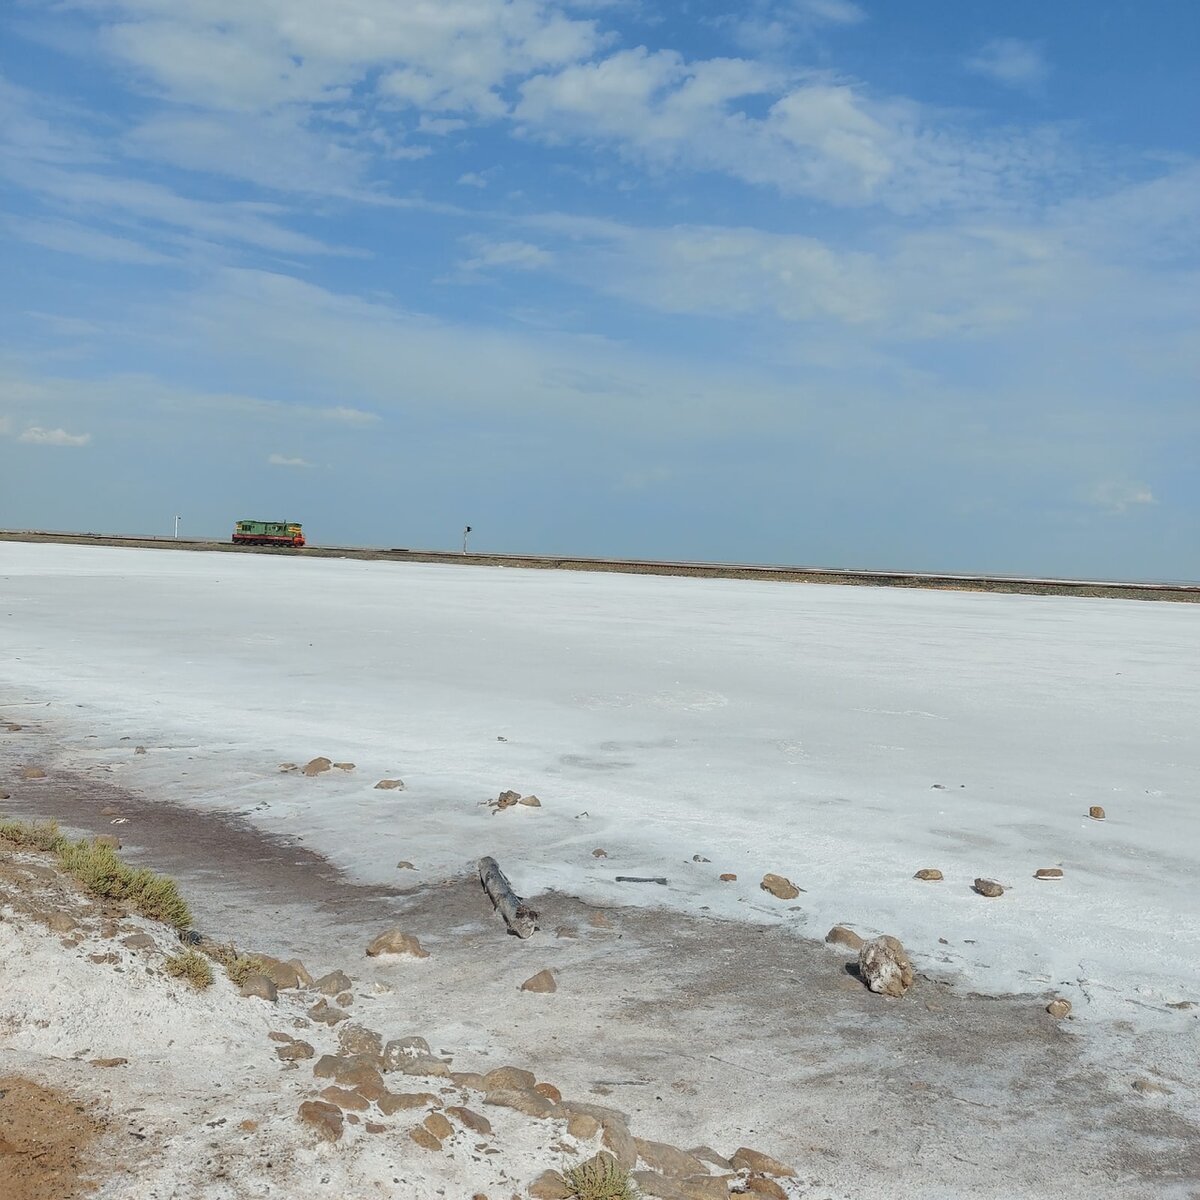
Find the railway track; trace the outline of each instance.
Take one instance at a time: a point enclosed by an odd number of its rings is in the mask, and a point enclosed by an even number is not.
[[[0,531],[0,541],[44,542],[180,550],[197,550],[243,554],[250,553],[316,558],[353,558],[375,561],[417,562],[718,578],[756,579],[767,581],[1051,595],[1068,595],[1200,603],[1200,583],[1073,579],[1046,577],[995,576],[796,566],[549,555],[466,553],[421,549],[310,545],[301,549],[246,546],[206,539],[73,533],[32,530]]]

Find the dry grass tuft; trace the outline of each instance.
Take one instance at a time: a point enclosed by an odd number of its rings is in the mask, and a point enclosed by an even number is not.
[[[614,1157],[602,1151],[592,1158],[569,1169],[563,1174],[573,1200],[637,1200],[638,1194],[628,1172],[621,1168]]]
[[[98,845],[85,839],[77,842],[68,842],[58,848],[59,857],[64,868],[94,894],[126,903],[141,915],[181,928],[189,926],[192,920],[190,911],[173,880],[144,868],[133,868],[121,861],[111,847]]]
[[[265,965],[261,960],[253,956],[239,953],[232,942],[227,945],[203,945],[200,951],[221,965],[232,982],[240,988],[251,974],[262,973]]]
[[[0,821],[0,839],[19,847],[47,851],[59,851],[68,841],[60,832],[56,821],[51,820],[43,822]]]
[[[186,949],[168,958],[165,963],[165,969],[169,975],[185,979],[199,990],[212,986],[214,980],[212,968],[207,958],[193,949]]]

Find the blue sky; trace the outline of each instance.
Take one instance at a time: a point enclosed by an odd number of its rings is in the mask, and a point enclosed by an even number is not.
[[[479,549],[1190,579],[1200,577],[1200,160],[1197,156],[1199,5],[1177,3],[791,0],[655,5],[634,0],[14,0],[0,12],[0,526],[151,532],[227,533],[241,516],[300,519],[314,542],[451,547],[468,521]]]

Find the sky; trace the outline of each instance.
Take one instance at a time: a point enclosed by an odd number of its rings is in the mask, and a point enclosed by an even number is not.
[[[454,548],[468,523],[477,550],[1132,578],[1200,579],[1200,6],[1189,1],[751,0],[665,4],[614,0],[7,0],[0,24],[0,527],[168,534],[227,537],[238,518],[301,520],[312,543]]]

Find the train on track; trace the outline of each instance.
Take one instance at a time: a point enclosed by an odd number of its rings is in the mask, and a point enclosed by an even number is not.
[[[232,537],[233,543],[240,545],[291,547],[295,548],[305,546],[306,542],[300,523],[286,522],[276,522],[253,520],[239,520],[236,524]]]

